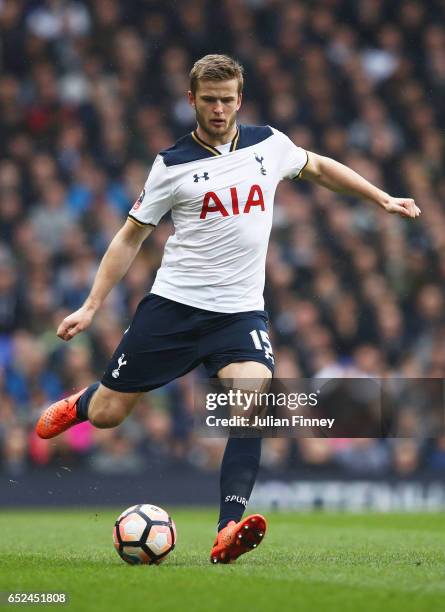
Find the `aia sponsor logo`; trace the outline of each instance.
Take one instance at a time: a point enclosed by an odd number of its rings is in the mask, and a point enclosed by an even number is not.
[[[200,219],[206,219],[207,215],[217,213],[223,217],[227,217],[231,215],[249,214],[253,207],[259,207],[261,211],[265,211],[264,197],[261,187],[256,184],[251,186],[248,196],[245,203],[239,201],[238,193],[236,187],[230,187],[230,195],[231,205],[226,207],[216,193],[212,191],[205,193],[203,201],[200,215]]]
[[[141,193],[139,197],[135,203],[134,204],[132,210],[135,210],[139,209],[145,197],[145,188],[144,188]]]

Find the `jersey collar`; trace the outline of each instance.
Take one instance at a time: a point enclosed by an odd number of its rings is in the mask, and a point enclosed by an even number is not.
[[[218,149],[207,143],[199,137],[195,129],[191,134],[193,139],[201,146],[212,153],[213,155],[218,156],[222,154]],[[231,142],[230,151],[231,152],[235,151],[237,147],[239,139],[239,130],[238,127],[235,135]]]
[[[239,138],[239,129],[238,127],[236,133],[231,143],[230,152],[234,151],[237,149]]]

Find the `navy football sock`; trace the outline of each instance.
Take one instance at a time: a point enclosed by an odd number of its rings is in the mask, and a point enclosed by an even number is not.
[[[256,478],[259,466],[261,453],[261,437],[241,438],[229,437],[222,462],[220,476],[220,512],[218,526],[218,531],[222,530],[232,519],[236,522],[240,521],[252,491]]]
[[[99,382],[95,382],[89,386],[79,398],[76,403],[77,417],[80,420],[84,421],[88,420],[88,407],[91,399],[94,393],[98,388],[100,384]]]

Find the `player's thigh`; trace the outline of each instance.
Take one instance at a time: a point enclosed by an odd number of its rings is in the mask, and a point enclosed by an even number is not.
[[[101,384],[91,399],[88,410],[88,416],[91,423],[98,427],[112,427],[121,423],[132,411],[142,393],[138,392],[121,392],[110,389]]]
[[[216,326],[207,333],[202,339],[201,350],[203,354],[203,362],[210,378],[217,376],[221,379],[232,379],[245,380],[249,379],[270,380],[273,374],[274,366],[274,359],[272,347],[268,335],[268,321],[267,314],[263,311],[254,311],[250,312],[228,315],[221,315]]]
[[[217,377],[227,386],[237,389],[243,389],[249,391],[265,391],[269,388],[272,377],[272,372],[269,367],[260,362],[252,361],[245,361],[231,363],[221,368],[217,373]]]

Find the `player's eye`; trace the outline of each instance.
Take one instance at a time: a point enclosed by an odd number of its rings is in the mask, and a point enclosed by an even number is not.
[[[216,98],[206,96],[202,96],[202,100],[209,103],[214,103],[218,101],[218,99]],[[223,104],[228,104],[234,101],[234,97],[227,97],[220,99]]]

